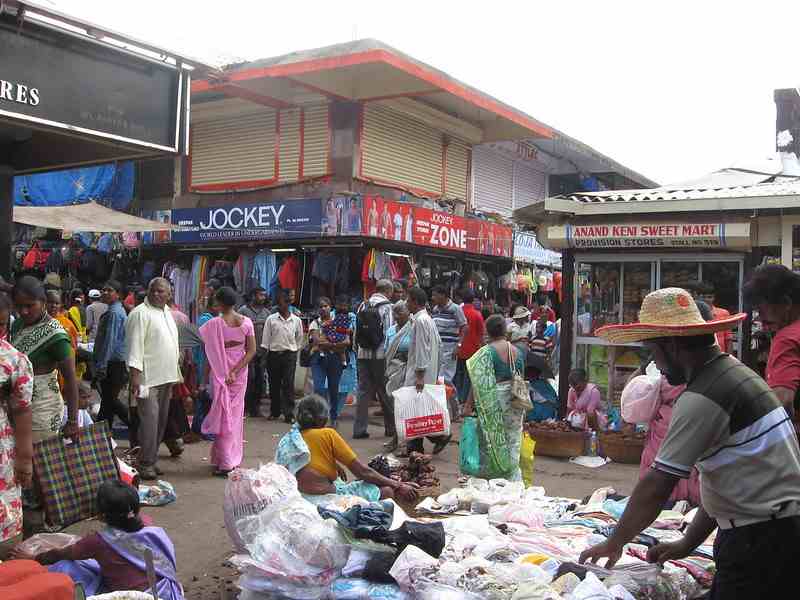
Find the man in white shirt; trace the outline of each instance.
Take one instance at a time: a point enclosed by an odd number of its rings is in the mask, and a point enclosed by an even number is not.
[[[368,426],[368,412],[370,403],[377,397],[382,407],[386,437],[395,437],[395,428],[392,407],[389,403],[384,380],[386,370],[384,345],[385,335],[394,322],[390,298],[393,296],[394,286],[391,280],[381,279],[376,284],[376,291],[359,309],[357,314],[356,341],[358,345],[357,366],[357,378],[358,382],[356,412],[354,424],[353,439],[369,439]],[[366,309],[377,311],[380,324],[374,336],[363,336],[363,325],[368,321],[363,314]],[[366,337],[375,338],[368,341]]]
[[[100,318],[108,309],[108,305],[101,301],[101,292],[96,289],[91,289],[88,295],[91,303],[86,309],[86,329],[89,342],[94,342],[96,337]]]
[[[180,355],[177,327],[167,303],[171,292],[169,282],[163,278],[155,278],[149,283],[147,298],[128,315],[125,327],[127,363],[130,375],[129,392],[129,402],[131,406],[138,404],[139,425],[138,433],[141,449],[139,464],[140,477],[144,480],[153,480],[163,472],[157,467],[158,449],[167,426],[173,384],[183,381],[179,365]]]
[[[276,298],[277,310],[265,320],[261,346],[268,353],[266,360],[270,392],[270,420],[278,420],[282,413],[286,423],[292,423],[294,410],[294,383],[297,360],[297,354],[303,343],[303,329],[301,319],[290,311],[288,296],[285,291],[280,291]]]

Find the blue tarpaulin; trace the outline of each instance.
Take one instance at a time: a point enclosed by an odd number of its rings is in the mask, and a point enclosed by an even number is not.
[[[85,203],[91,200],[119,211],[127,208],[133,197],[135,172],[133,163],[129,161],[97,166],[19,176],[14,178],[14,203],[18,206],[60,206]]]

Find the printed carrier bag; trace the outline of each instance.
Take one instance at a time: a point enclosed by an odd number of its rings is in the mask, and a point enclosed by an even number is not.
[[[445,385],[425,385],[423,392],[418,392],[414,386],[403,387],[393,392],[395,403],[395,420],[397,432],[401,441],[410,440],[430,436],[450,436],[450,417],[447,404]]]

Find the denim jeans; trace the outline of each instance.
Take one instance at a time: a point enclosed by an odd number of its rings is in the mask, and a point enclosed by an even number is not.
[[[319,395],[328,398],[330,409],[330,418],[332,422],[338,420],[339,412],[339,385],[344,367],[341,356],[336,353],[329,353],[315,353],[311,359],[311,366],[314,392]]]

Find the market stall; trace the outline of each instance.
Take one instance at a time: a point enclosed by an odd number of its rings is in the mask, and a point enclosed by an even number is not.
[[[597,489],[589,498],[576,499],[548,496],[545,489],[502,480],[467,479],[461,487],[425,499],[408,511],[392,501],[369,503],[356,497],[332,495],[309,501],[298,493],[295,478],[280,465],[268,464],[257,470],[238,470],[227,482],[225,502],[226,526],[238,553],[230,560],[239,570],[240,599],[293,598],[351,600],[529,599],[552,600],[620,599],[679,600],[698,597],[710,586],[714,571],[712,554],[713,535],[687,558],[660,565],[645,562],[646,550],[658,542],[678,540],[696,511],[663,510],[654,523],[631,543],[617,566],[610,570],[594,565],[577,565],[579,553],[612,534],[629,499],[608,488]]]

